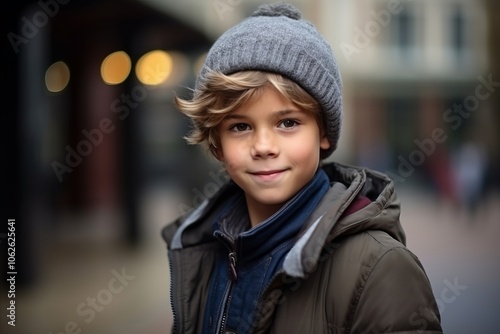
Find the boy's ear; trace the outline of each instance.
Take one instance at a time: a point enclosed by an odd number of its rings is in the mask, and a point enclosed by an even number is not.
[[[223,154],[222,149],[214,146],[212,150],[212,152],[215,158],[218,160],[222,162],[224,157]]]
[[[325,150],[329,149],[331,145],[326,134],[323,134],[320,141],[320,148],[324,150]]]

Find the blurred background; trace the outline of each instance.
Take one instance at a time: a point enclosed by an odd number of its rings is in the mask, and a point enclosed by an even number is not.
[[[166,249],[160,235],[161,228],[215,192],[226,179],[219,167],[201,148],[188,146],[182,138],[189,130],[189,122],[173,106],[173,96],[189,97],[198,70],[211,44],[221,33],[247,16],[263,1],[249,0],[87,0],[18,1],[3,9],[2,82],[3,169],[1,242],[1,333],[170,333],[169,272]],[[494,0],[363,0],[290,0],[324,34],[336,55],[343,78],[345,114],[339,149],[328,160],[374,168],[393,176],[402,204],[402,223],[406,231],[409,248],[422,260],[433,286],[446,333],[497,333],[500,326],[500,242],[500,180],[497,172],[500,164],[500,54],[499,27],[500,3]],[[8,219],[15,219],[15,283],[16,327],[8,325],[9,284],[7,247]]]

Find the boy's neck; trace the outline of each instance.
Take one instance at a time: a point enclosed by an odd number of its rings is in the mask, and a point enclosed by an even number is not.
[[[256,226],[270,217],[280,209],[283,205],[283,203],[275,204],[265,204],[259,203],[252,199],[246,197],[247,208],[251,225],[252,228]]]

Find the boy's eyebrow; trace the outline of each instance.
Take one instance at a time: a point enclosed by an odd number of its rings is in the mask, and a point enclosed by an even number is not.
[[[227,114],[223,119],[223,121],[232,120],[246,119],[247,117],[245,115],[230,113],[231,114]]]
[[[286,116],[293,113],[297,113],[302,112],[298,109],[282,109],[284,110],[279,110],[271,113],[275,117],[281,117]],[[248,118],[248,116],[242,114],[234,113],[230,113],[224,117],[224,121],[229,120],[239,120]]]
[[[283,109],[285,110],[280,110],[274,113],[277,116],[286,116],[293,113],[298,113],[302,112],[298,109]]]

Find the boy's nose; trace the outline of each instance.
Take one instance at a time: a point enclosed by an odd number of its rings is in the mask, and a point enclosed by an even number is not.
[[[266,130],[262,130],[255,133],[254,138],[251,149],[251,154],[254,159],[259,159],[272,157],[276,157],[279,153],[279,146],[273,135],[270,131]]]

